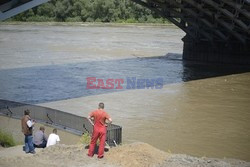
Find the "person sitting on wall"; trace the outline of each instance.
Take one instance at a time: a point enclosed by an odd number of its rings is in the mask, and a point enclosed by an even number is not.
[[[60,139],[58,135],[57,134],[57,129],[53,129],[53,133],[52,133],[49,135],[46,147],[48,147],[59,143],[60,141]]]
[[[33,143],[35,148],[45,148],[47,143],[47,137],[44,132],[45,132],[45,129],[42,125],[39,130],[35,132],[37,133],[34,134]]]

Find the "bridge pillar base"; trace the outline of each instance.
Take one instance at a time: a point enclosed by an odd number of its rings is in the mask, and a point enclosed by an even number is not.
[[[186,36],[182,39],[184,43],[183,54],[183,59],[185,60],[189,60],[207,62],[221,63],[228,64],[246,64],[250,65],[250,44],[244,45],[239,42],[232,42],[228,43],[216,42],[212,43],[208,41],[200,41],[198,42],[193,40],[187,36]]]

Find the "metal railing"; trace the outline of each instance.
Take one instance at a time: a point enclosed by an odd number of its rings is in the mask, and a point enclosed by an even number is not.
[[[90,123],[88,119],[85,117],[78,116],[73,114],[45,107],[34,105],[27,104],[11,101],[5,100],[1,100],[0,98],[0,115],[6,116],[18,119],[22,118],[24,114],[24,110],[28,109],[29,110],[31,111],[30,115],[32,119],[36,120],[38,122],[55,127],[59,129],[62,129],[74,134],[78,135],[82,135],[84,133],[88,133],[86,132],[92,133],[93,129],[93,127]],[[115,146],[117,144],[121,144],[122,142],[122,127],[117,125],[111,124],[107,126],[107,140],[106,138],[107,143],[111,146]]]

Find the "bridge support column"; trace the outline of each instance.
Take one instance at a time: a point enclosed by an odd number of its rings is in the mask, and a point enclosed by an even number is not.
[[[219,42],[214,42],[212,43],[208,41],[195,41],[190,38],[187,35],[182,39],[184,43],[183,54],[183,59],[186,60],[190,60],[206,62],[212,62],[228,64],[246,64],[250,65],[250,44],[244,45],[238,41],[234,42],[227,43]]]

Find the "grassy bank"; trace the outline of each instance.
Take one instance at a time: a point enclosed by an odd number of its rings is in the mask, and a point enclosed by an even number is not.
[[[9,147],[17,145],[17,144],[14,140],[12,135],[8,133],[1,130],[0,131],[0,145],[3,147]]]
[[[174,24],[170,23],[111,23],[93,22],[30,22],[12,21],[3,21],[5,22],[0,22],[0,25],[30,25],[49,26],[93,26],[98,27],[107,26],[114,27],[139,26],[157,27],[176,27]]]

